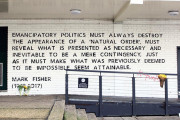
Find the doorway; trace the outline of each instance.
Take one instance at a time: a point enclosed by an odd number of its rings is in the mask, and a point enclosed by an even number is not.
[[[0,27],[0,90],[7,90],[7,54],[8,50],[7,48],[8,38],[7,40],[8,36],[8,27]]]

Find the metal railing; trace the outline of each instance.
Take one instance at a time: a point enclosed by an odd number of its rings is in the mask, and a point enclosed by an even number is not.
[[[69,86],[68,81],[69,83],[69,76],[68,72],[89,72],[98,73],[99,75],[99,93],[98,97],[99,109],[99,116],[102,116],[102,106],[103,102],[102,87],[103,87],[102,84],[102,73],[108,73],[125,74],[132,75],[131,80],[132,78],[132,115],[135,116],[136,114],[136,109],[137,111],[136,106],[136,79],[135,75],[141,74],[143,73],[137,72],[126,72],[110,71],[104,71],[88,70],[78,70],[70,69],[66,69],[65,82],[65,103],[68,104],[69,102]],[[164,96],[165,103],[164,101],[165,105],[165,115],[168,115],[168,79],[166,79],[165,84],[165,98]],[[155,75],[164,74],[170,76],[177,76],[177,74],[161,73],[144,73],[142,74],[151,75]]]

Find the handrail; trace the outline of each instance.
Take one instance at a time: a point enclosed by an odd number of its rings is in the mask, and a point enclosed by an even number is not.
[[[112,71],[108,71],[92,70],[84,70],[68,69],[64,69],[66,70],[65,81],[65,101],[67,105],[69,100],[68,93],[68,71],[85,72],[95,72],[100,73],[99,76],[99,116],[103,116],[102,111],[102,107],[103,103],[102,98],[102,73],[116,73],[127,74],[131,74],[134,76],[130,77],[132,78],[132,115],[136,115],[136,86],[135,86],[136,84],[135,79],[137,78],[133,75],[137,74],[143,74],[150,75],[148,74],[155,75],[163,74],[168,75],[179,76],[179,74],[163,73],[152,73],[136,72],[126,72]],[[164,87],[165,91],[165,115],[168,115],[168,79],[166,79],[165,84],[165,89]]]
[[[172,76],[177,75],[180,76],[178,74],[166,73],[154,73],[140,72],[126,72],[112,71],[107,71],[93,70],[83,70],[69,69],[64,69],[67,71],[71,71],[84,72],[92,72],[105,73],[117,73],[130,74],[146,74],[157,75],[161,74],[170,75],[174,75]]]

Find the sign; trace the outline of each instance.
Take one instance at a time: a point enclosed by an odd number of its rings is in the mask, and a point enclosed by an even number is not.
[[[88,78],[78,78],[78,88],[88,88]]]

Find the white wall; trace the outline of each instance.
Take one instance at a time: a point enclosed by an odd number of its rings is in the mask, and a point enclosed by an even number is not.
[[[180,30],[179,21],[132,21],[134,20],[127,21],[121,24],[114,24],[109,21],[96,21],[84,20],[80,21],[76,20],[0,20],[0,26],[8,26],[8,86],[8,92],[0,92],[0,95],[19,95],[17,88],[11,88],[16,84],[42,84],[42,88],[32,88],[30,92],[31,95],[46,94],[64,94],[65,90],[65,70],[36,70],[37,66],[58,65],[63,66],[68,64],[72,70],[75,65],[89,65],[89,69],[94,69],[94,66],[103,65],[129,65],[130,69],[122,69],[117,71],[129,72],[133,72],[168,73],[177,73],[177,46],[180,46]],[[104,82],[103,93],[104,95],[131,96],[131,78],[127,78],[117,77],[118,75],[111,74],[111,77],[103,77]],[[164,88],[159,88],[159,81],[154,79],[146,78],[136,78],[137,96],[144,97],[164,97]],[[89,76],[89,89],[77,89],[77,78],[82,76],[70,76],[70,92],[71,93],[80,94],[78,93],[87,94],[98,94],[98,76]],[[55,50],[44,50],[42,51],[38,50],[38,46],[43,46],[39,44],[28,44],[27,41],[34,39],[64,39],[66,44],[44,44],[44,46],[55,46]],[[31,53],[36,52],[45,53],[45,57],[42,59],[46,59],[46,63],[38,64],[34,64],[30,63],[30,59],[38,59],[40,58],[20,57],[13,57],[13,53],[17,53],[18,52],[25,53],[29,52]],[[139,52],[141,55],[141,57],[103,57],[99,55],[102,52]],[[41,37],[32,38],[24,37],[12,37],[12,33],[57,33],[56,37],[45,38]],[[58,56],[54,58],[57,59],[62,59],[62,52],[69,52],[69,57],[63,58],[66,59],[66,63],[61,63],[53,64],[48,61],[53,57],[49,57],[49,52],[57,52]],[[177,79],[170,76],[167,77],[171,78],[169,81],[169,97],[173,98],[177,98]],[[101,48],[97,51],[95,50],[93,51],[67,50],[68,46],[74,46],[77,45],[98,46]],[[114,39],[117,44],[91,44],[88,39]],[[113,46],[145,46],[145,50],[113,50]],[[140,59],[140,63],[108,63],[108,59],[127,59]],[[138,38],[138,33],[155,33],[162,34],[162,37],[156,38],[149,37],[147,38]],[[60,33],[85,33],[87,37],[60,37]],[[107,37],[111,33],[133,33],[134,37]],[[24,50],[12,50],[12,46],[33,46],[34,50],[30,51]],[[140,40],[140,44],[121,44],[119,41],[123,39],[130,40],[135,39]],[[51,81],[46,82],[32,81],[32,77],[51,77]],[[165,63],[144,63],[144,59],[165,59]],[[81,52],[96,52],[97,57],[80,57]],[[69,61],[74,58],[81,59],[88,59],[88,63],[82,63],[76,64]],[[28,77],[28,82],[20,82],[22,81],[14,82],[12,80],[13,77]],[[89,37],[89,33],[105,33],[104,37],[99,37],[95,38]],[[159,44],[145,44],[146,39],[155,40],[159,40]],[[96,64],[91,62],[91,59],[104,59],[105,63],[98,63]],[[158,52],[156,57],[146,57],[147,52]],[[23,39],[23,44],[17,44],[13,43],[13,39]],[[150,50],[150,46],[160,46],[162,50]],[[69,44],[69,39],[77,39],[77,43],[73,44]],[[13,70],[13,66],[21,66],[21,70]],[[32,66],[32,70],[24,70],[24,66]],[[13,61],[15,59],[19,59],[20,63],[14,64]],[[110,46],[111,50],[102,50],[106,46]],[[28,62],[25,64],[21,63],[23,59],[28,59]],[[59,50],[59,46],[64,46],[66,50]],[[81,44],[81,39],[85,39],[85,44]],[[77,57],[73,57],[73,53],[77,53]],[[141,75],[141,77],[148,77],[145,75]]]

